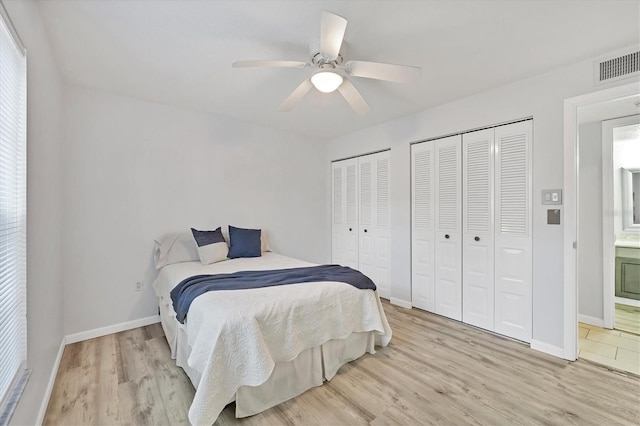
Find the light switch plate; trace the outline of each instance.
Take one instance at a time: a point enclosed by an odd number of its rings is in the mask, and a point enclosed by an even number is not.
[[[552,190],[542,190],[542,205],[562,205],[562,189],[554,189]]]

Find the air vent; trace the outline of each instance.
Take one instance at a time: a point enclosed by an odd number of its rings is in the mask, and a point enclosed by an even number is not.
[[[617,55],[614,57],[609,56],[605,58],[601,58],[595,62],[596,71],[595,76],[596,84],[603,84],[640,75],[640,51],[634,51],[621,55]]]

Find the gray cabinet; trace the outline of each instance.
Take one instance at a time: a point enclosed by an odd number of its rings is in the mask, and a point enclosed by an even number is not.
[[[615,296],[636,300],[640,300],[640,249],[622,248],[616,248],[615,275]]]

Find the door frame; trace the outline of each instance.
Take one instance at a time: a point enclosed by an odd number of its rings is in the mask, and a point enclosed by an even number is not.
[[[604,328],[611,329],[615,328],[615,214],[614,191],[614,172],[613,167],[614,151],[613,128],[639,123],[639,115],[633,115],[610,119],[602,122],[602,157],[603,213],[602,221],[603,227],[603,316]]]
[[[565,204],[563,246],[564,317],[563,325],[564,337],[564,358],[573,361],[577,359],[578,339],[578,317],[577,260],[579,247],[577,239],[578,217],[578,173],[579,169],[578,154],[578,109],[588,105],[610,101],[640,94],[640,81],[565,99],[564,104],[564,182]]]

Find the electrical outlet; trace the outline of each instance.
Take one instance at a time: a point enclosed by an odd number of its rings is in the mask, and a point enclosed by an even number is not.
[[[137,281],[136,283],[135,281],[134,291],[142,291],[144,286],[142,281]]]

